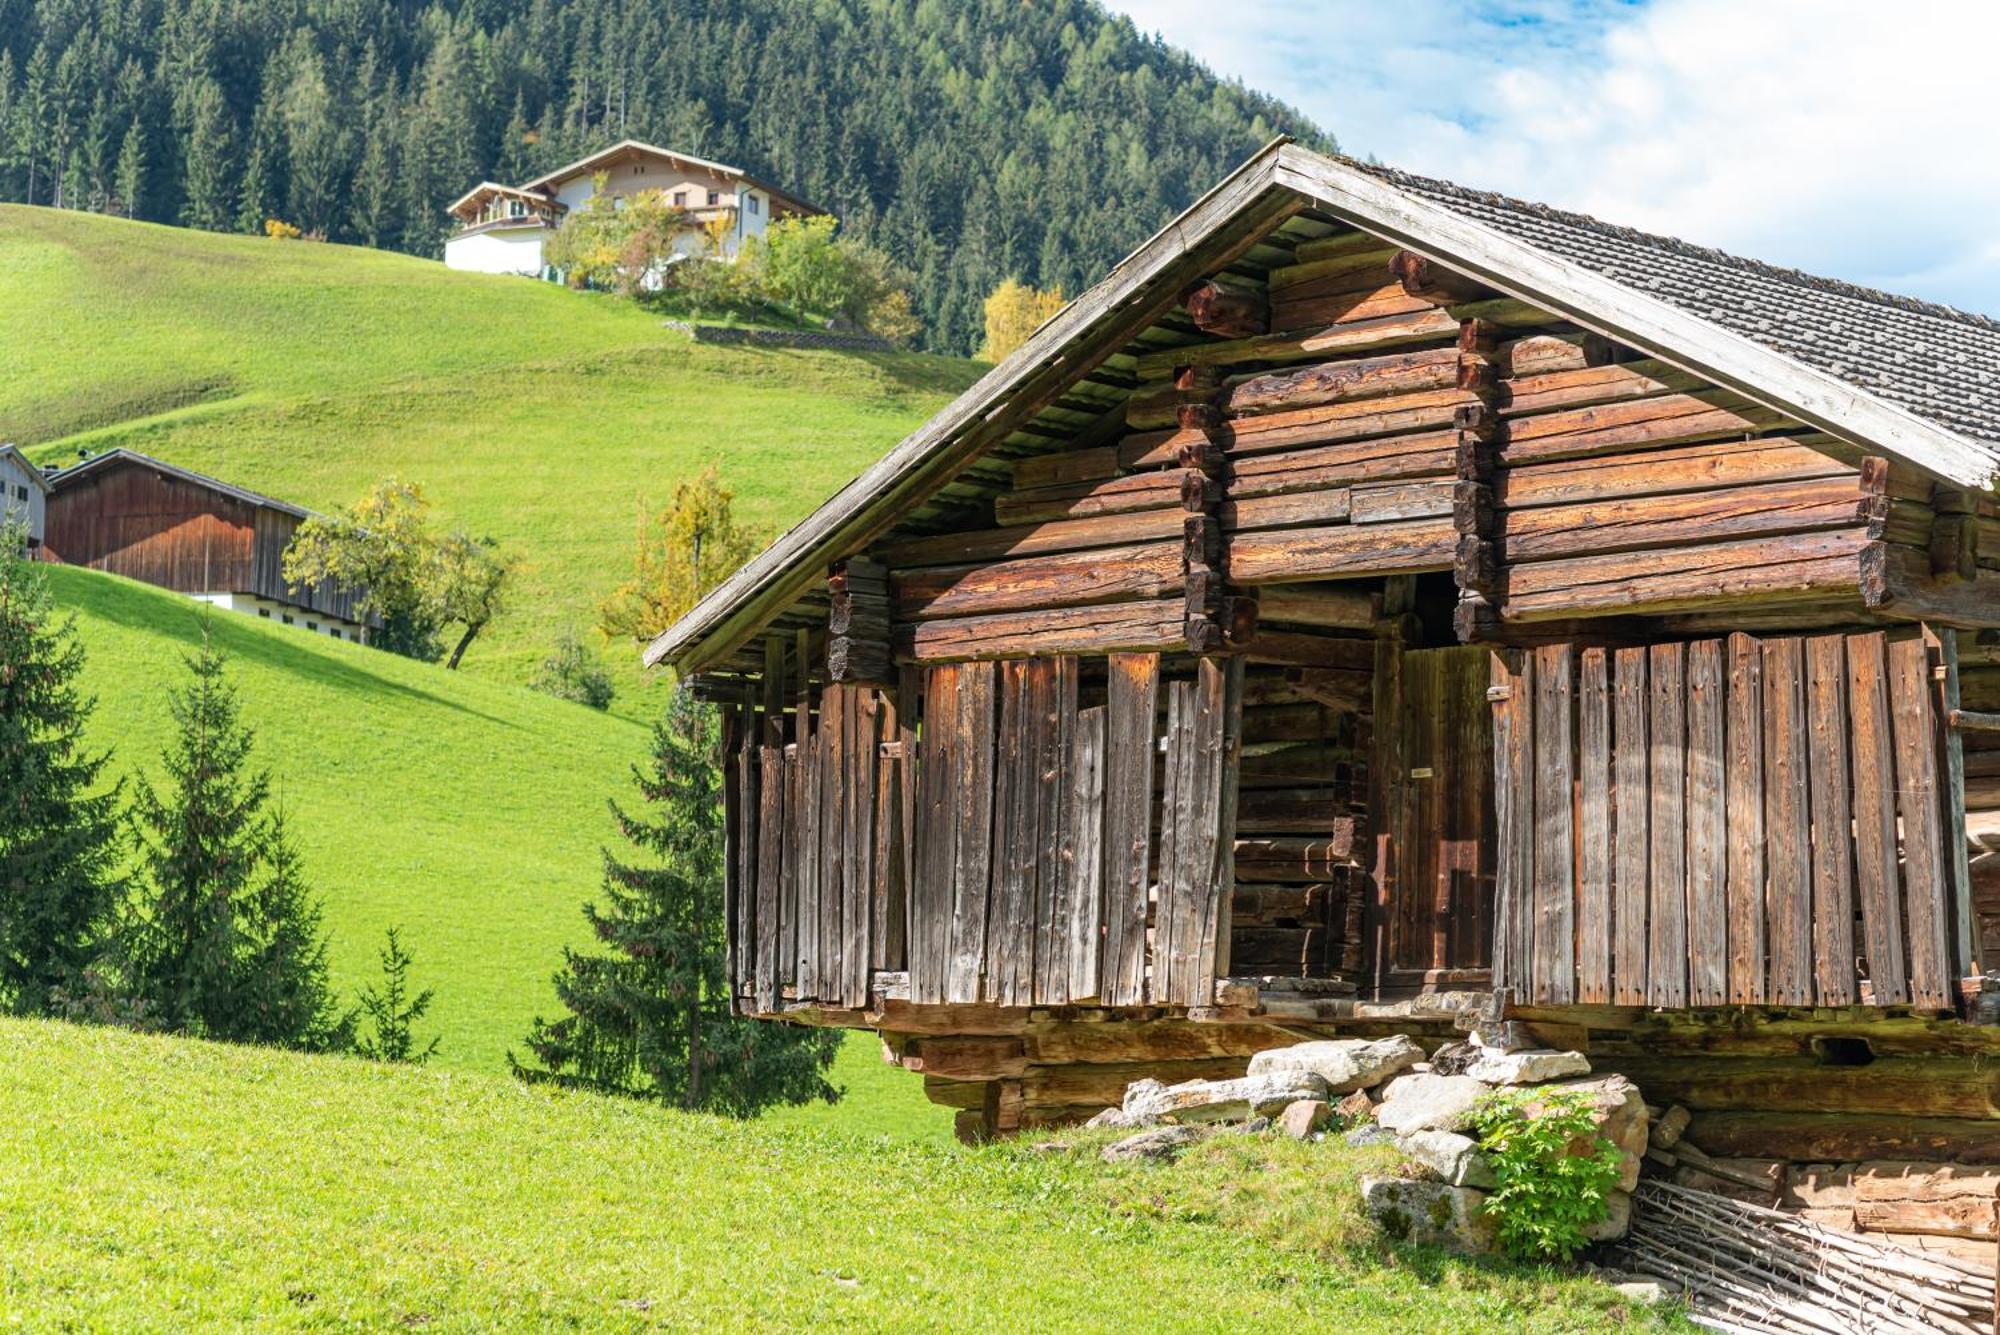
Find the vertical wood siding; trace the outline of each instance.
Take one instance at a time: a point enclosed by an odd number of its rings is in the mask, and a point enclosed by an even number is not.
[[[1945,719],[1949,636],[1877,632],[1754,639],[1748,635],[1605,651],[1560,645],[1493,654],[1495,762],[1500,836],[1500,981],[1522,1001],[1547,1005],[1606,1002],[1676,1008],[1734,1004],[1950,1007],[1963,954],[1948,831],[1956,808]]]
[[[1084,665],[1074,656],[947,664],[905,673],[895,691],[837,683],[794,701],[789,715],[738,704],[728,715],[729,936],[733,986],[749,1010],[771,1014],[789,1004],[862,1008],[876,970],[908,971],[911,999],[921,1004],[1213,1004],[1214,980],[1228,968],[1244,673],[1241,659],[1200,659],[1190,675],[1164,680],[1158,654],[1117,654],[1091,665],[1092,704],[1082,705]],[[1166,780],[1155,795],[1155,765],[1163,754]],[[784,717],[792,720],[792,744],[780,740]]]

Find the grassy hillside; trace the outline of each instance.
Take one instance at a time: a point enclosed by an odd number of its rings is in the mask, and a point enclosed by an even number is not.
[[[422,1328],[435,1331],[566,1328],[1084,1330],[1124,1329],[1570,1332],[1655,1326],[1591,1282],[1417,1254],[1382,1256],[1354,1243],[1351,1151],[1225,1136],[1171,1168],[1101,1165],[1093,1154],[1038,1154],[1023,1146],[966,1151],[685,1116],[634,1103],[526,1089],[505,1078],[396,1068],[38,1022],[0,1022],[9,1075],[0,1085],[0,1323],[29,1329]]]
[[[220,612],[209,617],[210,632],[230,656],[246,719],[257,732],[256,761],[274,771],[327,916],[336,982],[347,996],[380,974],[376,956],[386,926],[399,925],[418,961],[417,980],[438,990],[433,1016],[445,1066],[499,1071],[536,1012],[553,1013],[550,980],[565,942],[582,944],[581,903],[597,891],[600,846],[611,837],[605,801],[629,792],[629,768],[646,754],[645,727],[519,688],[468,677],[258,619]],[[182,656],[198,642],[203,618],[195,604],[174,594],[95,572],[51,566],[52,587],[63,606],[77,613],[88,655],[87,687],[100,699],[91,734],[97,745],[116,745],[116,770],[154,775],[171,727],[161,687],[180,678]],[[923,1102],[918,1081],[882,1066],[870,1042],[857,1042],[842,1063],[840,1079],[856,1092],[846,1107],[785,1113],[805,1123],[830,1119],[939,1139],[949,1133],[948,1115]]]
[[[420,481],[447,520],[505,541],[525,558],[514,606],[466,660],[473,675],[522,682],[564,627],[590,628],[597,600],[626,574],[636,518],[711,461],[738,494],[739,518],[772,533],[790,524],[977,376],[978,366],[949,358],[700,347],[630,303],[519,279],[455,273],[437,263],[357,248],[219,235],[52,210],[0,205],[0,340],[8,373],[0,378],[0,440],[15,440],[40,462],[72,462],[79,448],[129,447],[318,509],[340,507],[387,473]],[[659,688],[641,699],[634,655],[622,644],[607,649],[628,717],[649,717]]]

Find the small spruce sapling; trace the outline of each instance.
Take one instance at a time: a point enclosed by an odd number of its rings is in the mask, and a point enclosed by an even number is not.
[[[435,990],[427,988],[411,995],[408,976],[413,957],[401,947],[399,927],[388,928],[386,945],[380,953],[383,975],[381,987],[367,986],[360,995],[360,1008],[370,1022],[372,1034],[357,1038],[355,1052],[371,1060],[422,1065],[438,1051],[440,1040],[435,1034],[420,1048],[414,1028],[430,1009]]]
[[[604,853],[604,908],[588,903],[583,911],[604,952],[565,951],[564,966],[553,981],[567,1014],[554,1021],[537,1020],[527,1042],[534,1066],[509,1058],[517,1074],[526,1079],[658,1100],[685,1109],[748,1117],[771,1105],[837,1100],[839,1093],[824,1076],[839,1047],[839,1032],[758,1021],[732,1014],[726,975],[719,726],[713,708],[697,702],[684,683],[673,695],[665,721],[654,729],[652,763],[633,773],[648,809],[638,815],[611,803],[613,822],[643,857],[630,862]]]
[[[343,1048],[351,1043],[351,1017],[338,1014],[329,984],[318,905],[309,891],[283,815],[272,808],[269,772],[248,769],[254,734],[242,723],[236,690],[226,677],[226,658],[210,640],[205,623],[201,649],[186,659],[190,680],[167,697],[177,733],[162,758],[164,784],[140,779],[133,815],[140,843],[139,901],[123,932],[122,969],[130,1002],[157,1027],[228,1041],[266,1043],[312,1050]]]

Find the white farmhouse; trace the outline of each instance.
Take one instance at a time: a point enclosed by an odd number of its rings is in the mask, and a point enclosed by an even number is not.
[[[683,254],[700,253],[703,230],[719,219],[724,221],[723,257],[734,257],[746,237],[760,235],[774,217],[814,215],[825,212],[734,167],[632,140],[624,140],[519,186],[484,181],[447,207],[460,229],[446,241],[445,262],[450,268],[555,278],[544,257],[544,239],[570,211],[592,199],[600,173],[609,192],[622,199],[649,190],[662,190],[671,204],[688,212],[691,223],[675,247]]]
[[[26,530],[27,546],[31,554],[42,546],[45,533],[46,505],[49,486],[41,470],[34,465],[13,444],[0,444],[0,527],[24,526]]]

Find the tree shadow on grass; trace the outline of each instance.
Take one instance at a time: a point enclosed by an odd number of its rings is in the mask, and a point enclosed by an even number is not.
[[[231,658],[306,678],[340,692],[358,695],[392,696],[441,707],[519,732],[521,724],[373,672],[327,644],[287,642],[283,637],[254,632],[246,614],[211,608],[189,600],[162,615],[145,605],[152,595],[178,600],[181,596],[94,572],[94,577],[104,579],[103,594],[78,603],[63,598],[65,580],[54,587],[59,608],[86,612],[119,626],[170,639],[190,652],[200,645],[204,620],[213,641]],[[361,654],[384,654],[382,650],[358,650]]]

